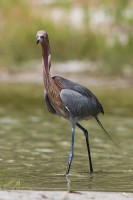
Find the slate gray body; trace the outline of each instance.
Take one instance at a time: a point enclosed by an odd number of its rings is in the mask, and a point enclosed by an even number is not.
[[[88,119],[88,118],[97,116],[100,112],[104,114],[104,112],[102,106],[95,95],[88,89],[81,85],[71,81],[58,76],[53,76],[55,77],[52,77],[56,84],[57,83],[61,83],[61,86],[60,97],[64,105],[68,111],[69,112],[69,116],[73,118],[74,120],[76,117],[76,121],[82,120],[84,119]],[[50,101],[49,97],[48,96],[46,92],[45,94],[45,99],[48,109],[51,113],[56,114],[56,112]]]

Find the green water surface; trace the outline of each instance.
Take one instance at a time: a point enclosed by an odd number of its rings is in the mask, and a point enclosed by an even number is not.
[[[69,122],[57,116],[50,114],[47,110],[43,98],[43,86],[35,84],[27,84],[1,83],[0,86],[0,189],[25,189],[48,190],[68,190],[68,183],[70,180],[69,189],[74,190],[80,190],[115,191],[133,191],[133,117],[133,94],[131,88],[125,89],[91,88],[92,91],[98,96],[104,107],[106,114],[104,116],[100,115],[99,117],[106,128],[115,141],[119,144],[119,148],[115,147],[113,143],[103,134],[100,128],[94,120],[84,121],[81,124],[88,130],[91,147],[92,160],[94,169],[94,173],[90,176],[89,171],[89,167],[85,140],[82,132],[76,127],[75,142],[75,154],[68,180],[64,175],[66,170],[71,141],[71,128]]]

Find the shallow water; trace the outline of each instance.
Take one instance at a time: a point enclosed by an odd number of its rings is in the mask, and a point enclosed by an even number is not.
[[[68,156],[70,150],[71,136],[70,123],[61,118],[50,114],[45,107],[43,100],[43,86],[35,84],[7,84],[1,83],[0,86],[0,189],[25,189],[48,190],[83,190],[114,191],[133,191],[133,136],[132,132],[133,128],[133,120],[132,116],[133,106],[133,95],[130,88],[122,90],[118,89],[98,89],[94,88],[92,89],[100,99],[105,107],[106,115],[99,117],[106,128],[115,141],[119,144],[119,148],[115,147],[113,143],[104,135],[94,120],[86,121],[82,122],[82,125],[88,130],[91,147],[92,160],[94,169],[94,173],[89,175],[89,169],[86,146],[84,137],[82,133],[79,129],[76,129],[75,140],[75,154],[69,177],[64,176],[66,168]]]

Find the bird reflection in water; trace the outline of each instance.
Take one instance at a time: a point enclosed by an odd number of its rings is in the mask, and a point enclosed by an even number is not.
[[[76,191],[75,190],[73,187],[72,181],[69,174],[67,174],[66,177],[67,189],[69,193],[80,193]],[[93,182],[93,174],[92,172],[88,178],[88,186],[87,186],[89,190],[92,190]],[[76,187],[75,185],[75,188],[80,187],[78,186]]]
[[[71,192],[72,191],[71,182],[70,176],[67,174],[66,177],[67,186],[68,192]]]

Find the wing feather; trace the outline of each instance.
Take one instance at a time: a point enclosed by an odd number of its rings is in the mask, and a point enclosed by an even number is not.
[[[60,93],[60,95],[61,99],[65,106],[70,112],[73,116],[81,118],[81,119],[90,117],[91,116],[97,116],[99,112],[99,110],[97,108],[97,103],[95,99],[93,98],[89,98],[85,96],[80,93],[73,90],[67,89],[62,89]]]
[[[56,112],[52,105],[46,92],[45,90],[44,92],[44,98],[49,112],[53,113],[51,114],[56,114]]]
[[[79,104],[77,105],[81,104],[82,110],[83,108],[83,104],[85,105],[87,104],[86,108],[88,108],[88,110],[86,111],[90,112],[91,115],[96,115],[101,112],[102,113],[104,114],[104,111],[102,106],[95,95],[88,89],[85,87],[81,85],[71,81],[67,79],[65,79],[59,76],[57,76],[53,77],[53,81],[54,79],[56,85],[60,88],[62,95],[65,95],[65,97],[68,101],[69,98],[70,104],[72,104],[71,102],[76,102]],[[75,100],[78,98],[80,99],[80,103]],[[62,89],[67,89],[66,92]],[[84,109],[83,112],[85,112]],[[69,107],[68,108],[70,111]],[[64,101],[66,101],[65,99]],[[71,101],[70,100],[71,98]],[[85,107],[84,108],[85,110]]]

